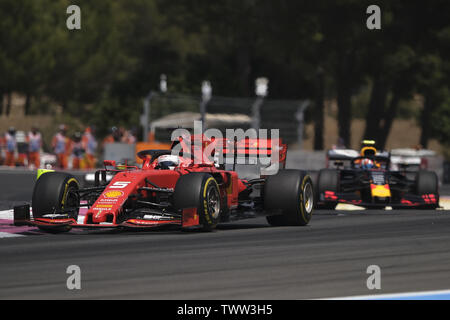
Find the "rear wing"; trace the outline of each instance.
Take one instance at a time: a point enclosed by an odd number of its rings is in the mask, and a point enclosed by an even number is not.
[[[280,139],[271,139],[253,138],[249,138],[238,141],[232,142],[223,140],[223,152],[224,156],[230,155],[234,155],[240,158],[250,158],[253,156],[265,157],[269,157],[276,156],[276,159],[272,159],[272,163],[276,162],[284,164],[286,160],[287,150],[287,145],[282,143]]]
[[[326,158],[326,168],[330,168],[330,161],[332,167],[337,167],[344,166],[344,162],[346,162],[345,165],[349,166],[349,162],[359,156],[359,152],[355,150],[351,149],[332,149],[327,151]]]
[[[393,168],[398,170],[402,169],[406,170],[415,169],[426,169],[428,166],[428,161],[427,157],[433,157],[437,154],[431,150],[418,150],[410,148],[400,148],[398,149],[391,149],[391,163]]]
[[[349,162],[359,157],[360,157],[360,153],[356,150],[350,149],[332,149],[327,151],[326,160],[326,167],[328,168],[331,162],[333,162],[335,166],[343,165],[345,161]],[[374,159],[378,161],[382,161],[388,163],[390,162],[390,158],[391,156],[389,152],[385,151],[380,151],[375,155]]]
[[[351,149],[332,149],[327,151],[327,159],[330,161],[338,161],[351,160],[359,156],[359,152],[355,150]]]
[[[232,140],[225,138],[206,137],[192,136],[190,142],[180,137],[179,142],[183,151],[191,153],[197,160],[201,159],[206,164],[213,162],[216,163],[225,163],[230,164],[230,158],[235,163],[256,164],[255,161],[262,160],[268,165],[276,163],[281,165],[281,167],[285,167],[287,152],[287,145],[282,143],[281,139],[253,138],[246,138],[239,140],[236,139]]]
[[[418,150],[410,148],[399,148],[397,149],[392,149],[390,153],[394,156],[413,157],[418,157],[435,156],[436,154],[434,151],[425,149],[421,150]]]
[[[221,153],[222,159],[217,159],[219,163],[223,164],[222,168],[226,170],[232,170],[237,172],[240,178],[258,178],[263,176],[276,174],[278,170],[286,168],[287,145],[282,143],[280,139],[247,138],[237,141],[222,141],[223,152]]]

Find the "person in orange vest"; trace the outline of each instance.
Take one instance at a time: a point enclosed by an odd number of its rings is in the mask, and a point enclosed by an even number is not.
[[[85,159],[86,169],[93,169],[95,166],[95,154],[97,147],[97,142],[94,137],[92,133],[92,129],[89,127],[87,127],[83,135],[82,142],[83,147],[85,151]]]
[[[6,149],[5,154],[6,152],[6,157],[5,164],[8,166],[14,167],[15,165],[15,153],[17,145],[17,144],[15,136],[16,131],[14,127],[10,127],[6,133],[5,134],[5,139]]]
[[[52,146],[53,150],[57,157],[57,166],[62,169],[66,169],[68,166],[68,155],[71,149],[70,146],[70,139],[66,135],[67,130],[66,126],[63,124],[59,126],[59,132],[53,137],[52,142]]]
[[[27,139],[28,144],[29,148],[28,159],[28,164],[30,168],[36,168],[36,169],[40,167],[40,151],[42,147],[42,138],[41,134],[38,129],[37,126],[33,126],[28,134]]]
[[[83,157],[85,151],[82,144],[82,134],[79,132],[75,132],[73,137],[73,141],[71,145],[72,161],[72,169],[81,169],[81,161]]]

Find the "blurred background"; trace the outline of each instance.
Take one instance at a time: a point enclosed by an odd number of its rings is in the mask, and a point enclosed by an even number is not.
[[[68,138],[65,153],[72,154],[78,140],[85,150],[90,140],[96,157],[100,159],[106,142],[134,143],[143,142],[167,143],[169,130],[180,125],[175,119],[198,119],[203,106],[207,123],[225,126],[231,122],[233,126],[244,128],[254,126],[257,107],[260,128],[278,128],[292,150],[325,150],[337,145],[358,148],[362,138],[375,139],[379,148],[424,148],[434,151],[443,158],[450,159],[450,1],[381,1],[341,0],[327,1],[289,0],[267,1],[245,0],[204,1],[124,0],[109,1],[27,0],[0,0],[0,132],[14,131],[16,139],[19,131],[25,134],[24,143],[30,143],[27,134],[34,125],[42,136],[42,151],[55,155],[60,132]],[[381,8],[381,30],[368,30],[366,7],[375,3]],[[81,8],[81,30],[68,30],[66,9],[73,3]],[[267,92],[261,95],[255,93],[255,80],[262,77],[267,81]],[[205,99],[205,80],[211,88]],[[5,136],[3,146],[7,152],[8,142]],[[86,139],[87,127],[93,140]],[[15,150],[15,162],[21,153]]]

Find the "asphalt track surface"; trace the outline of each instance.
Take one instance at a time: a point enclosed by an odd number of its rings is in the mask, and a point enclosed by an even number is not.
[[[175,231],[127,232],[86,231],[55,235],[37,233],[22,237],[0,239],[0,299],[59,299],[86,298],[109,299],[113,298],[152,299],[285,299],[318,298],[446,289],[450,289],[450,211],[401,210],[395,211],[370,210],[366,211],[316,211],[308,227],[270,227],[263,218],[224,224],[212,233]],[[78,265],[81,269],[81,290],[67,290],[66,283],[68,276],[66,270],[69,265]],[[381,269],[381,290],[368,290],[366,286],[368,265],[378,265]],[[12,200],[0,199],[0,204],[7,206],[27,199],[18,195]],[[8,183],[8,192],[14,194],[19,177]]]

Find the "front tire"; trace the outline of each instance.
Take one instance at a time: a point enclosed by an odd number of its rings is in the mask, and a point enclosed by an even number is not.
[[[270,213],[277,212],[277,215],[270,215],[266,217],[269,224],[275,226],[304,226],[308,224],[312,216],[314,204],[314,191],[312,181],[310,177],[305,171],[295,170],[283,170],[274,175],[268,177],[265,182],[264,191],[264,207],[266,211]]]
[[[439,205],[438,181],[438,178],[435,172],[431,171],[422,170],[417,172],[416,179],[416,191],[419,196],[428,195],[433,194],[436,199],[436,203],[434,204],[425,205],[421,208],[436,209]]]
[[[337,202],[329,201],[319,204],[320,196],[322,194],[326,191],[338,192],[339,186],[339,171],[334,169],[322,169],[319,173],[318,178],[318,182],[316,188],[316,209],[320,209],[333,210],[335,209],[338,203]]]
[[[220,220],[221,208],[221,201],[220,190],[217,182],[211,174],[197,172],[181,176],[177,182],[174,192],[173,202],[176,209],[197,208],[197,212],[199,216],[199,223],[201,224],[204,231],[212,231],[216,227]]]
[[[79,205],[80,203],[77,191],[79,188],[79,183],[75,177],[69,174],[61,172],[49,172],[40,176],[34,187],[32,199],[32,208],[33,218],[40,218],[47,214],[60,211],[65,209],[69,209],[73,212],[68,213],[69,217],[77,220],[79,211]],[[65,226],[60,228],[54,227],[38,227],[42,230],[49,232],[62,232],[71,230],[70,226]]]

